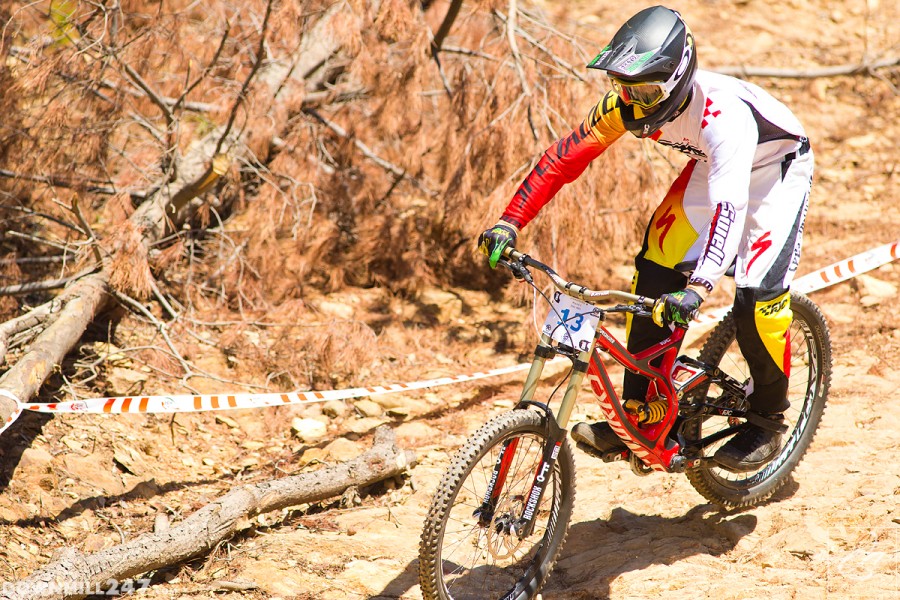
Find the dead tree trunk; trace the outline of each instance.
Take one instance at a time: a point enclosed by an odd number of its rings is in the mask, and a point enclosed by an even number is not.
[[[137,577],[147,572],[180,563],[208,552],[243,528],[246,520],[260,514],[305,503],[317,502],[340,495],[351,486],[365,486],[403,473],[415,463],[415,452],[398,449],[392,429],[382,426],[375,433],[373,447],[355,459],[314,472],[239,487],[200,509],[179,524],[165,531],[144,535],[132,541],[89,555],[83,555],[73,551],[22,580],[0,588],[0,599],[11,600],[82,598],[89,594],[78,592],[100,589],[110,581],[121,581]]]

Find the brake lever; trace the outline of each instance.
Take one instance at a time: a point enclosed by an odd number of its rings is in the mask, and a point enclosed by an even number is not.
[[[515,279],[528,282],[529,283],[533,283],[533,278],[530,272],[522,262],[518,261],[512,261],[508,259],[502,258],[498,262],[498,263],[509,269],[512,273]]]
[[[636,316],[645,317],[651,317],[653,312],[642,306],[634,304],[624,305],[620,304],[611,308],[605,309],[608,312],[630,313]]]

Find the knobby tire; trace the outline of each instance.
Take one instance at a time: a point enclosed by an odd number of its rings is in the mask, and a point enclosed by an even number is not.
[[[457,453],[435,492],[421,538],[419,556],[419,579],[424,600],[524,600],[535,597],[545,582],[564,543],[574,502],[574,461],[568,440],[564,440],[537,512],[534,532],[522,540],[512,533],[497,533],[500,523],[521,517],[524,501],[535,475],[537,464],[547,440],[545,421],[547,416],[532,410],[516,410],[496,416],[474,433]],[[489,524],[480,523],[474,512],[483,500],[494,466],[505,441],[518,438],[515,457],[502,490],[502,496]]]
[[[831,380],[832,358],[830,339],[827,323],[819,308],[804,295],[792,291],[791,304],[794,319],[791,325],[792,369],[789,385],[789,398],[792,404],[789,422],[789,431],[784,435],[780,452],[772,461],[755,472],[736,474],[714,466],[704,465],[687,470],[686,474],[693,487],[706,499],[725,508],[732,509],[756,505],[768,499],[784,485],[812,442],[824,411]],[[733,316],[730,312],[713,331],[701,351],[699,360],[711,365],[719,366],[725,356],[737,353],[736,332]],[[724,422],[723,417],[710,417],[702,421],[698,419],[688,425],[686,433],[692,437],[700,433],[697,428],[702,427],[704,436],[717,422]],[[794,363],[806,367],[806,373],[795,373]],[[739,378],[729,365],[721,365],[726,372]],[[714,448],[704,453],[708,456],[713,454]]]

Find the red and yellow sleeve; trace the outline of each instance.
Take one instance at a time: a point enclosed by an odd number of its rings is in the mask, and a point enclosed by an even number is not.
[[[620,111],[621,104],[617,95],[610,91],[591,111],[585,120],[575,129],[551,145],[519,187],[500,219],[521,229],[530,222],[564,185],[577,179],[591,162],[601,154],[626,131]]]

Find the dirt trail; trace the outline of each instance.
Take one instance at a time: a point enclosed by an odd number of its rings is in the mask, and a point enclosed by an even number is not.
[[[0,581],[24,577],[66,545],[93,552],[150,530],[158,513],[177,519],[241,483],[345,459],[366,450],[374,426],[385,421],[395,427],[401,445],[416,449],[420,461],[411,478],[363,490],[362,500],[261,516],[245,534],[190,565],[157,573],[145,598],[409,599],[421,598],[416,579],[417,544],[429,499],[454,450],[492,414],[509,409],[518,396],[520,376],[477,385],[444,388],[374,404],[320,408],[180,416],[176,418],[130,416],[43,419],[27,414],[0,446],[4,468],[0,472]],[[577,505],[566,545],[543,598],[701,598],[894,599],[900,589],[900,408],[900,320],[895,303],[900,283],[900,263],[813,295],[831,322],[834,351],[833,389],[818,436],[790,485],[768,504],[737,513],[723,513],[704,502],[683,476],[655,474],[639,479],[623,464],[603,464],[577,451]],[[900,101],[896,69],[889,84],[877,78],[760,81],[797,110],[812,137],[818,168],[806,230],[801,274],[900,237],[897,178]],[[900,34],[900,8],[893,2],[800,0],[782,2],[711,1],[671,3],[691,21],[706,65],[740,64],[799,67],[860,62],[864,49],[896,49]],[[521,333],[532,321],[528,309],[491,304],[486,294],[456,291],[465,309],[455,308],[453,337],[443,330],[410,333],[409,381],[518,363],[530,345]],[[583,0],[572,3],[545,3],[561,18],[593,23],[603,41],[634,7]],[[303,444],[288,431],[292,416],[319,417],[329,424],[326,439]],[[587,390],[574,420],[598,416]],[[244,592],[222,591],[223,580],[251,582],[257,588]],[[662,178],[672,172],[662,158],[649,154]],[[496,353],[498,331],[508,351]],[[626,285],[624,275],[608,285]]]

